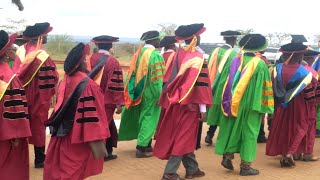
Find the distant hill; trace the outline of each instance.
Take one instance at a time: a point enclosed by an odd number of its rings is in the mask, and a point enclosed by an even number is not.
[[[90,41],[94,36],[75,36],[71,35],[72,39],[76,42],[82,42],[86,43]],[[120,43],[137,43],[139,42],[139,38],[130,38],[120,37]]]

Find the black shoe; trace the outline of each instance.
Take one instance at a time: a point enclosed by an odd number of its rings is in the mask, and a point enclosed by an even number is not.
[[[250,167],[251,168],[245,168],[247,169],[241,168],[240,173],[241,176],[250,176],[259,175],[259,170],[256,170]]]
[[[153,152],[153,148],[151,147],[145,147],[145,151],[148,152]]]
[[[185,180],[185,179],[180,177],[179,175],[175,173],[176,174],[167,174],[163,175],[163,176],[161,180]]]
[[[232,161],[224,157],[221,163],[221,165],[225,168],[229,170],[232,170],[233,172],[234,168],[232,162]]]
[[[257,142],[258,143],[266,143],[267,142],[267,138],[264,136],[260,136],[262,137],[258,137]]]
[[[153,153],[151,152],[143,152],[139,150],[136,150],[136,158],[148,158],[153,156]]]
[[[281,167],[283,168],[292,167],[292,165],[285,159],[281,159],[280,162]]]
[[[190,174],[187,173],[185,177],[187,179],[192,179],[205,176],[205,172],[204,172],[199,169],[195,172],[196,173]]]
[[[205,138],[205,143],[209,144],[207,145],[212,145],[213,143],[212,138],[207,135]]]
[[[110,154],[110,155],[104,157],[104,161],[108,161],[117,159],[117,155]]]
[[[316,138],[319,138],[320,136],[320,129],[316,129]]]

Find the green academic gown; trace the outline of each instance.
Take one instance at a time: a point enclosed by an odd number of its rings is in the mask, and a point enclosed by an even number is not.
[[[223,114],[221,110],[221,103],[222,93],[224,85],[227,80],[230,69],[231,62],[233,58],[237,55],[237,52],[233,50],[233,49],[226,46],[222,46],[222,47],[218,49],[213,51],[210,56],[208,64],[214,64],[210,66],[209,67],[209,74],[214,73],[216,74],[213,81],[211,82],[212,86],[213,100],[212,105],[209,109],[207,113],[207,124],[210,125],[217,125],[219,126],[220,119],[226,118],[228,117],[223,116]],[[220,64],[221,62],[225,57],[225,63]],[[217,56],[215,57],[214,58],[216,52]],[[212,62],[216,60],[216,63]],[[211,74],[210,77],[212,76]]]
[[[121,120],[119,132],[119,139],[120,141],[137,139],[137,145],[139,146],[146,147],[154,135],[159,119],[161,108],[157,105],[162,89],[163,78],[165,71],[165,64],[161,55],[153,48],[149,48],[143,47],[141,51],[133,68],[134,69],[131,74],[129,73],[125,89],[126,108],[124,106],[121,116]],[[128,97],[131,104],[128,104]]]
[[[222,155],[228,153],[240,153],[241,159],[247,162],[252,162],[256,157],[256,140],[258,136],[261,123],[261,115],[267,113],[273,113],[273,104],[274,106],[273,98],[272,85],[269,71],[265,63],[259,58],[254,58],[251,56],[244,56],[241,70],[241,76],[233,83],[234,85],[232,93],[232,101],[231,106],[232,118],[228,118],[225,116],[220,119],[220,129],[215,150],[216,154]]]

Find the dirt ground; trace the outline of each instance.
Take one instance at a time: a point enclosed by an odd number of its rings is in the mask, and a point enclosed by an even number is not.
[[[214,147],[205,145],[204,141],[202,141],[202,148],[196,152],[196,157],[202,170],[206,172],[206,176],[200,179],[207,180],[252,180],[302,180],[300,179],[316,180],[320,180],[320,161],[316,162],[304,162],[300,161],[295,163],[297,164],[295,168],[286,169],[280,168],[279,159],[278,157],[269,157],[265,155],[265,144],[259,144],[258,147],[257,159],[253,165],[255,168],[259,169],[261,174],[255,177],[239,177],[239,156],[236,156],[234,163],[235,171],[231,172],[224,169],[220,164],[221,160],[221,156],[215,155],[214,152]],[[104,163],[104,169],[102,174],[92,177],[86,179],[94,180],[152,180],[161,179],[163,171],[166,161],[160,160],[154,157],[146,159],[139,159],[135,158],[135,149],[136,141],[130,141],[128,142],[119,142],[118,147],[115,152],[118,156],[117,160]],[[30,180],[42,180],[43,169],[33,169],[33,149],[30,145]],[[315,152],[316,155],[320,155],[320,148],[319,143],[320,139],[316,139]],[[183,177],[185,173],[183,166],[181,165],[178,173]],[[203,139],[204,137],[208,126],[205,126],[203,132]]]

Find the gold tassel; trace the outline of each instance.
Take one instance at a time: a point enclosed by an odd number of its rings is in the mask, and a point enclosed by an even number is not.
[[[39,36],[37,42],[36,50],[40,50],[42,46],[43,38],[42,36]]]
[[[195,52],[196,50],[196,48],[195,48],[197,45],[197,38],[198,37],[194,36],[191,42],[185,49],[187,51],[191,52]]]

